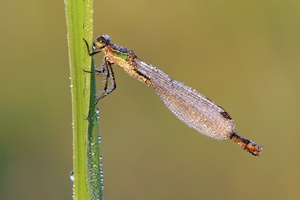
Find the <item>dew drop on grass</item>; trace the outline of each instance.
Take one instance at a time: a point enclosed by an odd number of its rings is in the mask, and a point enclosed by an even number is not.
[[[74,173],[73,169],[70,173],[70,179],[73,183],[74,181]]]

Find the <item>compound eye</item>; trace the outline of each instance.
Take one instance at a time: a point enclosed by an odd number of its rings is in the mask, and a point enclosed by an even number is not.
[[[111,41],[109,36],[105,34],[101,35],[101,36],[97,38],[97,41],[104,44],[105,45],[109,45]]]
[[[105,46],[109,44],[108,43],[105,39],[101,38],[99,41],[99,42],[104,44]]]

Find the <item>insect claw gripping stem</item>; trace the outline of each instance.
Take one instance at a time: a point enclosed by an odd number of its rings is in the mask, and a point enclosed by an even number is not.
[[[95,70],[95,72],[100,73],[104,76],[104,87],[102,91],[98,96],[96,100],[95,104],[90,107],[87,119],[89,119],[91,111],[92,110],[94,109],[100,100],[109,94],[116,89],[116,84],[113,70],[111,66],[111,63],[104,58],[104,62],[102,65],[102,69],[100,70]],[[90,51],[88,55],[92,56],[96,54],[101,52],[101,50],[90,53]],[[89,46],[87,41],[83,38],[88,50],[89,50]],[[109,87],[108,84],[109,78],[111,80],[111,84]],[[92,72],[86,70],[82,70],[85,72],[92,73]]]
[[[86,45],[88,50],[88,54],[91,56],[92,56],[101,52],[103,51],[100,50],[92,52],[89,51],[90,47],[89,49],[89,45],[87,41],[83,38],[84,41]]]

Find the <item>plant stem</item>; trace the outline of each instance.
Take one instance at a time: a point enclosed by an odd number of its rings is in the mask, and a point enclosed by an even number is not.
[[[92,10],[93,1],[91,0],[80,1],[72,0],[65,0],[66,17],[68,37],[69,56],[71,80],[72,106],[73,143],[73,158],[74,168],[73,199],[77,200],[96,199],[102,199],[102,192],[101,187],[99,151],[98,130],[98,125],[95,110],[91,111],[91,117],[87,120],[88,113],[91,105],[95,102],[96,91],[94,73],[86,73],[82,70],[90,71],[94,71],[92,62],[85,45],[83,38],[91,42],[92,34],[92,20],[93,8]]]

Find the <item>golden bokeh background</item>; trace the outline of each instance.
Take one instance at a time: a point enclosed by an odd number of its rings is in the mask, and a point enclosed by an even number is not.
[[[255,199],[290,200],[299,199],[300,175],[300,144],[300,103],[300,1],[292,0],[242,1],[238,0],[188,1],[153,0],[135,1],[131,0],[123,1],[118,0],[104,1],[96,0],[94,4],[94,38],[104,33],[111,35],[112,42],[134,50],[140,59],[161,69],[174,78],[183,82],[199,91],[226,109],[234,119],[238,133],[263,145],[265,149],[260,157],[255,157],[242,151],[237,145],[230,141],[217,141],[206,137],[187,127],[172,115],[151,89],[130,77],[119,68],[114,67],[118,89],[100,102],[100,133],[102,137],[101,149],[104,173],[104,198],[110,200],[191,199],[237,199],[250,200]],[[69,176],[72,166],[71,100],[64,5],[63,1],[1,1],[0,12],[1,29],[0,116],[0,199],[11,200],[19,199],[44,200],[72,199],[72,185]],[[96,55],[97,64],[101,64],[101,55]]]

